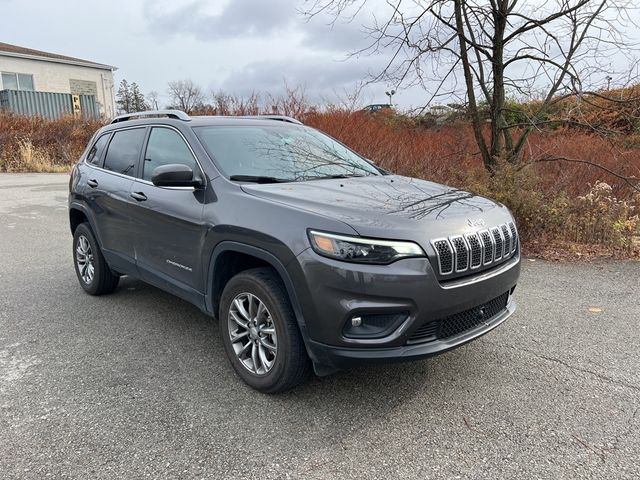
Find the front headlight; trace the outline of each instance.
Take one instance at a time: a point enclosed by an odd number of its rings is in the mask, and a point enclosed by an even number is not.
[[[426,256],[420,246],[412,242],[402,241],[370,239],[360,237],[341,235],[310,230],[309,236],[312,247],[318,254],[331,258],[344,261],[374,264],[388,264],[402,258]]]

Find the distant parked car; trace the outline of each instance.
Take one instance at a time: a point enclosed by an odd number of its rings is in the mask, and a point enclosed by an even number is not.
[[[393,109],[392,105],[386,104],[372,104],[363,108],[361,111],[371,113],[375,113],[383,111],[390,111]]]
[[[520,273],[519,241],[513,217],[504,205],[468,192],[422,180],[389,174],[333,139],[289,117],[191,117],[180,111],[153,111],[121,116],[97,132],[71,174],[69,204],[75,270],[81,287],[92,296],[113,292],[122,274],[141,279],[178,296],[218,319],[224,348],[237,374],[252,387],[265,392],[279,392],[299,384],[313,368],[321,376],[363,362],[417,359],[449,350],[487,333],[507,319],[516,309],[512,296]]]

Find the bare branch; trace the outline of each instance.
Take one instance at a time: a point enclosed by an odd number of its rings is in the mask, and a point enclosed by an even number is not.
[[[171,98],[172,106],[189,113],[202,106],[205,98],[201,88],[190,79],[174,81],[168,82],[168,92]]]
[[[418,112],[422,112],[443,98],[460,100],[466,107],[473,125],[475,139],[486,168],[490,171],[497,158],[514,163],[520,162],[529,134],[545,124],[562,120],[547,118],[551,109],[572,95],[587,104],[586,96],[605,102],[599,89],[603,78],[620,76],[611,67],[609,58],[613,55],[626,55],[632,68],[639,64],[633,59],[635,44],[626,36],[634,19],[626,12],[634,6],[634,0],[548,0],[540,2],[521,0],[388,0],[371,7],[365,0],[310,0],[310,14],[364,23],[370,44],[354,52],[352,56],[373,55],[386,59],[383,67],[371,75],[369,82],[386,82],[398,89],[419,85],[426,90],[425,100]],[[540,98],[522,122],[507,121],[509,97]],[[610,134],[606,130],[583,119],[577,106],[570,121],[599,134]],[[484,104],[488,105],[488,123],[481,113],[487,110]],[[616,102],[632,101],[633,94]]]
[[[535,163],[549,162],[562,161],[588,165],[600,169],[613,176],[621,180],[635,191],[640,192],[640,180],[632,176],[625,176],[595,162],[581,159],[577,159],[561,156],[543,156],[543,157],[536,159],[532,162],[523,164],[519,169],[519,170]]]

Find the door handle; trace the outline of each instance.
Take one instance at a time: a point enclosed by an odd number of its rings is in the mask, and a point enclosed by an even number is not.
[[[98,186],[98,182],[94,179],[89,179],[87,182],[88,185],[92,188],[96,188]]]
[[[142,192],[131,192],[130,195],[133,198],[138,201],[143,201],[147,200],[147,196]]]

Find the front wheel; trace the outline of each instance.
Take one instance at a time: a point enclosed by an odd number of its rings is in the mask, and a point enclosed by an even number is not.
[[[119,276],[113,273],[110,269],[104,258],[91,229],[87,223],[83,223],[76,228],[73,238],[73,248],[74,264],[76,273],[81,286],[88,293],[92,295],[100,295],[112,292],[117,286],[119,280]]]
[[[235,370],[242,379],[253,388],[266,393],[276,393],[291,389],[303,381],[309,374],[311,367],[288,296],[277,274],[271,268],[257,268],[242,272],[232,278],[225,287],[220,301],[219,324],[225,350]]]

